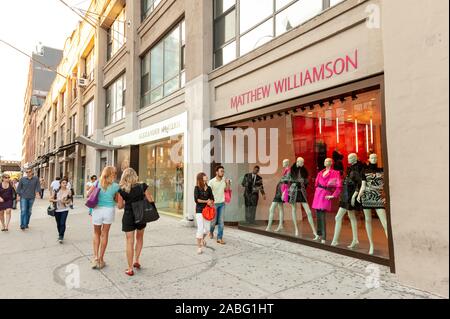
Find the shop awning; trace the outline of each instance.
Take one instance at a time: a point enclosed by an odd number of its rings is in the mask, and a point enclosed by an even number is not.
[[[108,144],[99,142],[96,141],[84,136],[79,136],[75,138],[75,140],[76,142],[82,144],[92,147],[98,150],[114,150],[122,148],[120,147],[122,146]]]

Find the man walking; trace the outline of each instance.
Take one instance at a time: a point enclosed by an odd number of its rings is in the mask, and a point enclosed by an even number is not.
[[[61,178],[60,177],[56,177],[54,181],[53,180],[50,186],[50,193],[52,193],[58,191],[60,187],[60,182]]]
[[[21,223],[20,228],[23,230],[28,229],[29,227],[30,218],[32,213],[32,207],[34,203],[35,199],[40,193],[40,182],[38,178],[33,174],[33,169],[26,169],[26,176],[21,178],[18,185],[17,189],[17,193],[20,197],[21,219]]]
[[[218,224],[218,228],[217,243],[224,245],[225,241],[223,240],[224,224],[225,193],[225,190],[230,190],[230,180],[224,180],[224,167],[219,165],[216,169],[216,177],[209,181],[208,185],[211,187],[215,201],[215,205],[216,213],[215,219],[211,222],[210,235],[210,239],[214,238],[214,233],[216,224]]]
[[[42,176],[40,179],[40,198],[43,199],[44,195],[45,187],[46,189],[45,183],[46,185],[45,180]]]
[[[258,175],[260,168],[259,166],[255,166],[252,173],[245,174],[244,178],[241,185],[245,188],[244,192],[245,208],[245,215],[246,223],[251,225],[255,225],[256,209],[258,204],[259,196],[260,191],[265,201],[266,198],[263,185],[262,177]]]

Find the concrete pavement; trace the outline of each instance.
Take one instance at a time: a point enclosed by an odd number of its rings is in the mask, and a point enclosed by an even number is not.
[[[29,230],[23,232],[19,228],[19,210],[13,211],[13,220],[9,232],[0,234],[0,298],[174,298],[178,299],[193,298],[247,298],[251,299],[280,298],[439,298],[430,294],[398,284],[387,268],[351,258],[227,227],[225,233],[226,245],[221,246],[210,240],[206,251],[202,256],[196,253],[194,228],[185,227],[176,218],[165,216],[147,228],[141,262],[143,267],[133,278],[123,274],[126,267],[124,235],[121,231],[121,210],[116,212],[116,221],[111,229],[109,245],[105,259],[107,266],[102,271],[90,269],[92,226],[82,200],[76,200],[75,209],[70,211],[64,245],[58,244],[55,220],[46,215],[47,200],[36,200]]]

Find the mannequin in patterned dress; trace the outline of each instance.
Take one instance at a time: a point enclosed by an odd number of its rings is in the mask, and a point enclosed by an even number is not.
[[[370,245],[369,254],[373,255],[374,251],[374,247],[372,231],[372,210],[375,210],[384,229],[386,237],[388,237],[387,226],[387,220],[385,206],[386,208],[386,200],[384,190],[384,174],[383,169],[377,166],[378,158],[377,154],[371,154],[369,158],[369,164],[365,171],[365,180],[362,181],[362,185],[359,193],[357,199],[362,205],[365,217],[366,229]]]
[[[283,169],[283,174],[281,179],[277,185],[274,199],[271,205],[269,212],[269,218],[268,225],[265,231],[271,231],[275,210],[278,206],[279,218],[279,225],[275,231],[278,232],[283,230],[284,209],[283,207],[285,200],[282,198],[285,198],[287,194],[285,194],[288,190],[288,178],[290,171],[289,167],[290,163],[289,159],[285,159],[282,163]]]

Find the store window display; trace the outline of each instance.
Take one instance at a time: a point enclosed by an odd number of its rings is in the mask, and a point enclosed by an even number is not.
[[[314,241],[365,254],[369,253],[384,258],[389,258],[387,234],[387,209],[383,168],[381,93],[379,89],[369,89],[356,92],[349,92],[296,107],[288,112],[282,111],[233,124],[233,127],[256,129],[258,139],[259,129],[278,128],[278,159],[284,159],[274,174],[260,174],[264,181],[267,199],[259,199],[254,226],[242,226],[256,228],[264,232],[275,232],[279,235]],[[238,164],[225,164],[233,179],[240,179],[256,165],[261,166],[261,172],[267,163],[257,162]],[[243,200],[237,200],[232,203],[234,211],[238,212],[240,221],[245,222],[245,204]],[[378,193],[381,198],[374,203],[374,193]],[[246,160],[249,152],[246,148]],[[272,224],[277,224],[275,231]]]

